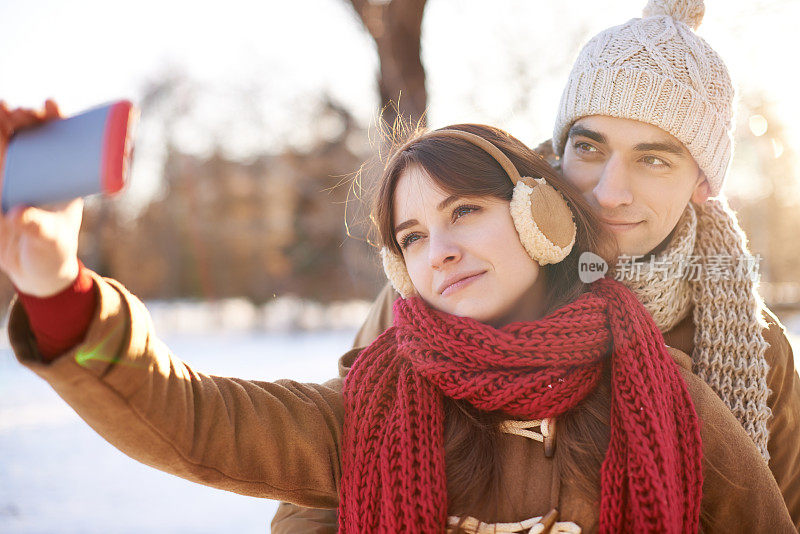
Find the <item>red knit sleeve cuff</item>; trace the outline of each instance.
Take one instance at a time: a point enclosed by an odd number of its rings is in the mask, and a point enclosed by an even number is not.
[[[53,361],[57,356],[70,350],[84,339],[96,308],[97,300],[94,280],[86,267],[80,262],[79,273],[74,283],[58,294],[44,298],[40,298],[19,292],[19,299],[28,316],[29,323],[41,354],[46,362]]]

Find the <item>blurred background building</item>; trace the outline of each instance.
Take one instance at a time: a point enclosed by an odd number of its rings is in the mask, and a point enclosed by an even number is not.
[[[401,117],[438,127],[453,122],[483,122],[503,127],[533,146],[548,138],[563,81],[581,44],[600,29],[638,15],[645,1],[587,2],[412,0],[315,0],[253,3],[241,0],[205,7],[193,3],[144,1],[120,17],[116,3],[82,0],[66,4],[53,1],[5,2],[0,6],[0,96],[13,105],[38,105],[47,96],[58,98],[67,114],[119,96],[134,99],[143,112],[130,190],[115,199],[93,199],[87,206],[81,245],[81,259],[97,272],[119,279],[143,299],[247,299],[258,305],[287,294],[326,302],[353,298],[370,299],[382,284],[378,261],[369,243],[367,214],[362,199],[381,162],[380,122]],[[708,0],[705,21],[699,30],[727,60],[740,89],[736,151],[726,190],[761,261],[764,293],[772,307],[795,307],[800,301],[800,241],[793,235],[800,224],[797,142],[800,137],[800,105],[794,95],[798,80],[787,56],[790,52],[790,26],[800,15],[800,2],[785,0],[736,1]],[[0,283],[0,305],[9,301],[13,290],[4,278]]]

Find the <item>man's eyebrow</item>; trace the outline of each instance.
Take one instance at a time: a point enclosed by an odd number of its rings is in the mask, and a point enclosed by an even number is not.
[[[654,151],[663,152],[682,157],[686,156],[682,146],[677,143],[668,141],[661,141],[657,142],[640,143],[634,146],[634,150],[639,152]],[[576,124],[568,131],[568,137],[581,136],[589,138],[599,143],[605,144],[607,141],[604,135],[596,130],[592,130]]]
[[[634,146],[634,151],[644,152],[651,151],[664,152],[678,156],[685,157],[685,152],[683,151],[681,146],[673,142],[652,142],[650,143],[640,143]]]
[[[441,211],[447,208],[451,204],[460,198],[460,195],[452,194],[446,198],[437,205],[437,210]],[[402,231],[419,223],[416,219],[410,219],[398,225],[393,229],[395,234]]]
[[[586,137],[595,141],[599,143],[606,144],[606,139],[604,135],[598,131],[589,129],[579,125],[573,125],[570,129],[568,133],[568,137],[571,138],[575,136],[581,136]]]

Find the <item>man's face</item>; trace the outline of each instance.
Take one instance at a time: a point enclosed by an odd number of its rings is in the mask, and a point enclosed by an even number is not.
[[[674,137],[656,126],[637,121],[597,115],[580,118],[570,129],[562,160],[562,170],[566,178],[578,187],[616,238],[622,255],[644,255],[654,251],[672,232],[689,201],[704,202],[708,195],[708,185],[697,164],[684,145]]]

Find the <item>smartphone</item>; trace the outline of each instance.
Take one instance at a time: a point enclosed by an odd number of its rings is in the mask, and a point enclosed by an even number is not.
[[[139,113],[130,101],[122,100],[97,107],[68,118],[51,121],[35,127],[19,131],[11,138],[7,148],[4,165],[1,203],[3,213],[17,205],[40,206],[101,193],[110,195],[121,191],[127,183],[133,146],[133,131]]]

